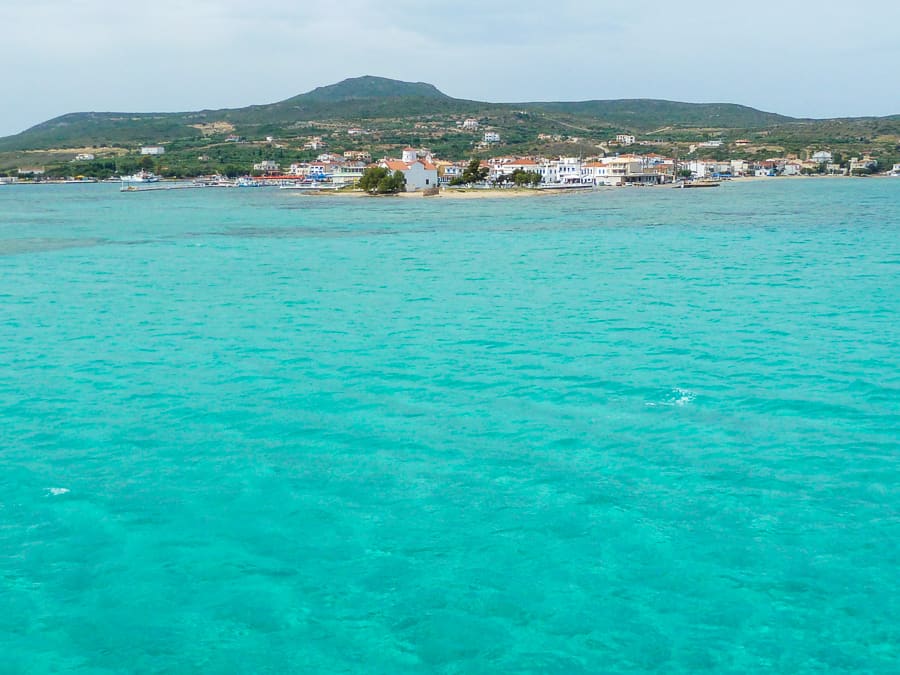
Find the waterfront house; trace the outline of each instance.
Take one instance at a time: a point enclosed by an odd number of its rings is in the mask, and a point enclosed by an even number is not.
[[[348,185],[358,182],[362,176],[366,168],[366,162],[347,162],[331,167],[331,174],[333,183],[337,185]]]
[[[877,163],[870,155],[864,155],[862,158],[854,157],[850,159],[849,168],[850,173],[872,171],[877,167]]]
[[[751,164],[746,160],[740,159],[730,160],[731,174],[734,176],[743,176],[748,175],[751,171]]]
[[[444,184],[448,184],[455,179],[461,177],[465,167],[460,163],[442,162],[438,164],[439,183]]]
[[[654,167],[648,170],[644,158],[631,154],[614,157],[608,157],[593,161],[584,163],[581,168],[582,180],[591,182],[596,185],[615,186],[622,186],[630,184],[645,185],[657,184],[664,181],[664,175]]]
[[[379,163],[380,166],[394,172],[398,171],[402,172],[406,180],[405,191],[412,192],[432,188],[438,186],[438,174],[437,167],[432,163],[415,158],[415,150],[408,148],[403,152],[404,158],[399,160],[386,159]]]

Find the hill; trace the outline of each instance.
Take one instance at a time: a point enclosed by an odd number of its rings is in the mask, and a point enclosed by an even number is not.
[[[451,98],[430,84],[405,82],[372,76],[364,76],[321,87],[276,103],[235,109],[210,110],[182,113],[114,113],[92,112],[68,114],[37,125],[17,135],[0,139],[0,151],[167,142],[174,140],[202,136],[197,126],[206,122],[221,121],[233,124],[239,134],[252,135],[256,128],[265,126],[267,132],[281,134],[297,123],[318,120],[343,120],[408,119],[421,116],[454,114],[476,116],[489,112],[508,112],[522,108],[570,117],[593,126],[619,127],[624,130],[643,131],[663,126],[738,128],[760,127],[791,120],[785,117],[742,106],[726,104],[697,104],[650,100],[590,101],[580,102],[488,103]]]
[[[624,99],[620,100],[596,100],[579,102],[529,103],[527,107],[579,116],[595,118],[636,131],[642,131],[665,126],[716,128],[760,128],[796,121],[790,117],[762,111],[742,105],[721,103],[697,104],[650,99]]]
[[[330,150],[388,153],[408,144],[430,147],[441,156],[456,159],[482,154],[579,154],[612,151],[607,142],[620,132],[637,136],[645,150],[689,155],[702,140],[719,139],[729,143],[716,151],[702,151],[718,157],[734,156],[736,139],[748,139],[740,153],[758,158],[778,153],[800,153],[823,146],[844,154],[875,152],[884,163],[900,157],[900,116],[821,120],[797,119],[736,104],[720,103],[688,103],[653,99],[595,100],[568,102],[489,103],[448,97],[431,84],[362,76],[323,86],[275,103],[236,108],[177,113],[131,113],[97,112],[70,113],[37,125],[17,135],[0,139],[0,168],[39,164],[62,166],[76,155],[64,149],[106,147],[103,157],[133,153],[139,145],[163,143],[167,146],[166,164],[188,171],[188,164],[207,162],[206,168],[240,167],[267,157],[291,162],[308,156],[304,148],[313,137],[325,138]],[[499,132],[501,145],[479,147],[483,129]],[[463,129],[460,123],[470,117],[478,121],[477,128]],[[364,135],[350,135],[352,129],[364,129]],[[243,145],[232,142],[237,136],[246,141]],[[265,143],[269,136],[278,142]]]

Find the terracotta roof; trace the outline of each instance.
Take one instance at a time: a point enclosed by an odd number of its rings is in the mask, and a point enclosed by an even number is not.
[[[404,162],[399,160],[388,160],[384,163],[387,167],[387,168],[393,171],[398,171],[396,170],[404,171],[408,169],[408,165]]]

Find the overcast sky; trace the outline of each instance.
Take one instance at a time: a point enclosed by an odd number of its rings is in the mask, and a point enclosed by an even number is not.
[[[180,111],[275,102],[322,85],[365,74],[428,82],[455,97],[492,101],[575,100],[643,97],[699,102],[735,102],[794,116],[888,115],[900,113],[900,2],[894,0],[841,1],[829,0],[762,0],[754,2],[646,0],[642,3],[558,0],[499,2],[384,0],[319,0],[151,0],[147,2],[111,2],[104,0],[1,0],[0,37],[4,55],[0,78],[0,135],[11,134],[58,115],[76,111]]]

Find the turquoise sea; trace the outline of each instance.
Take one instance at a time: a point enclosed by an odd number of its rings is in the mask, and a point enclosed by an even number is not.
[[[822,179],[735,183],[713,190],[619,189],[589,194],[474,200],[316,198],[271,190],[192,190],[125,195],[108,186],[0,186],[0,670],[4,673],[337,673],[795,673],[900,671],[900,179]]]

